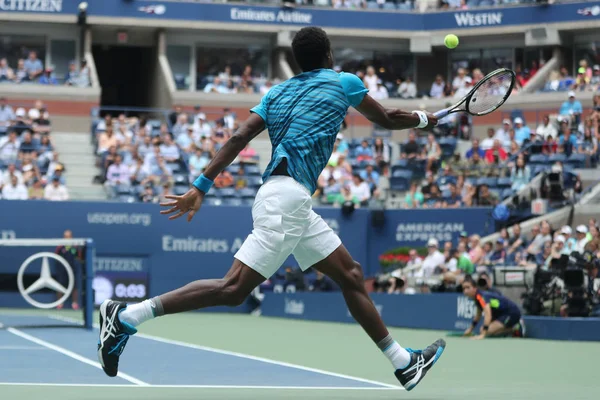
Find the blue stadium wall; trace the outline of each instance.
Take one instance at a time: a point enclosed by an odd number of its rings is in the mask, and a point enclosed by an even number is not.
[[[155,204],[132,204],[101,202],[96,203],[78,202],[27,202],[1,200],[0,205],[0,238],[61,238],[65,229],[72,230],[74,237],[88,237],[94,240],[96,248],[96,273],[112,280],[116,278],[147,281],[148,295],[156,295],[198,279],[221,278],[231,266],[233,256],[252,229],[251,211],[249,207],[204,207],[191,224],[183,219],[172,221],[159,214],[160,206]],[[491,208],[479,208],[452,210],[390,210],[384,212],[385,220],[382,226],[373,226],[371,211],[359,208],[351,216],[344,216],[338,208],[323,208],[316,210],[339,235],[353,256],[363,267],[367,276],[372,276],[380,270],[378,256],[384,252],[399,246],[423,246],[430,237],[456,242],[461,231],[481,234],[492,233]],[[36,252],[49,249],[26,248],[12,249],[0,248],[1,256],[0,273],[15,273],[26,257]],[[297,265],[291,256],[285,265]]]

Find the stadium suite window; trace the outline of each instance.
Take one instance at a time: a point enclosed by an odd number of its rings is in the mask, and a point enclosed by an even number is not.
[[[197,90],[203,90],[209,84],[213,83],[215,78],[220,76],[221,84],[233,91],[240,91],[242,86],[244,89],[258,91],[257,87],[264,81],[269,74],[269,64],[270,52],[266,47],[260,46],[249,46],[242,48],[229,48],[225,47],[217,48],[212,48],[203,46],[196,48]],[[247,89],[242,83],[243,79],[241,79],[248,70],[249,65],[251,70],[252,85]]]
[[[18,61],[21,59],[25,60],[31,51],[35,51],[37,53],[37,57],[45,67],[46,49],[46,36],[10,35],[0,34],[0,59],[6,58],[8,62],[8,66],[16,72],[18,65]]]
[[[190,46],[169,45],[167,48],[167,57],[174,77],[177,90],[185,90],[189,89],[190,83],[190,65],[192,58],[192,47]]]
[[[398,79],[402,79],[408,76],[414,79],[414,56],[409,53],[398,53],[363,50],[359,50],[348,48],[335,48],[334,55],[335,64],[341,67],[342,71],[353,73],[360,71],[366,71],[368,66],[373,66],[378,77],[385,83],[390,83],[394,84]]]
[[[452,76],[455,76],[459,68],[465,68],[471,71],[478,68],[485,74],[486,74],[498,68],[513,68],[513,49],[478,49],[472,50],[455,51],[451,52],[451,58]]]
[[[579,64],[581,60],[587,60],[588,67],[592,67],[595,65],[600,65],[600,41],[596,41],[583,45],[577,45],[574,50],[574,65],[572,70],[574,76],[577,70],[580,66]]]

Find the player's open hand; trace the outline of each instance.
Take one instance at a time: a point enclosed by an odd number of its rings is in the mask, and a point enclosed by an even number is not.
[[[169,217],[169,220],[174,220],[188,213],[187,221],[190,222],[202,205],[204,195],[205,194],[194,188],[192,188],[182,196],[170,195],[165,196],[165,198],[173,200],[161,203],[160,204],[161,207],[170,207],[169,209],[163,210],[160,213],[165,215],[177,213]]]

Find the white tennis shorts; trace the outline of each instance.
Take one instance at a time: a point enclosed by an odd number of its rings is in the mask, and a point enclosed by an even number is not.
[[[320,216],[313,211],[311,197],[309,190],[289,176],[272,176],[262,185],[257,194],[252,208],[253,224],[253,230],[234,257],[242,262],[268,279],[277,271],[290,254],[294,256],[303,271],[327,257],[341,245],[341,240]]]

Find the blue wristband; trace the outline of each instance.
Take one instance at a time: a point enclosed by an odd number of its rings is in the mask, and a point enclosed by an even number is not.
[[[207,178],[202,174],[193,182],[193,186],[197,188],[199,190],[205,193],[208,193],[214,182],[211,180]]]

